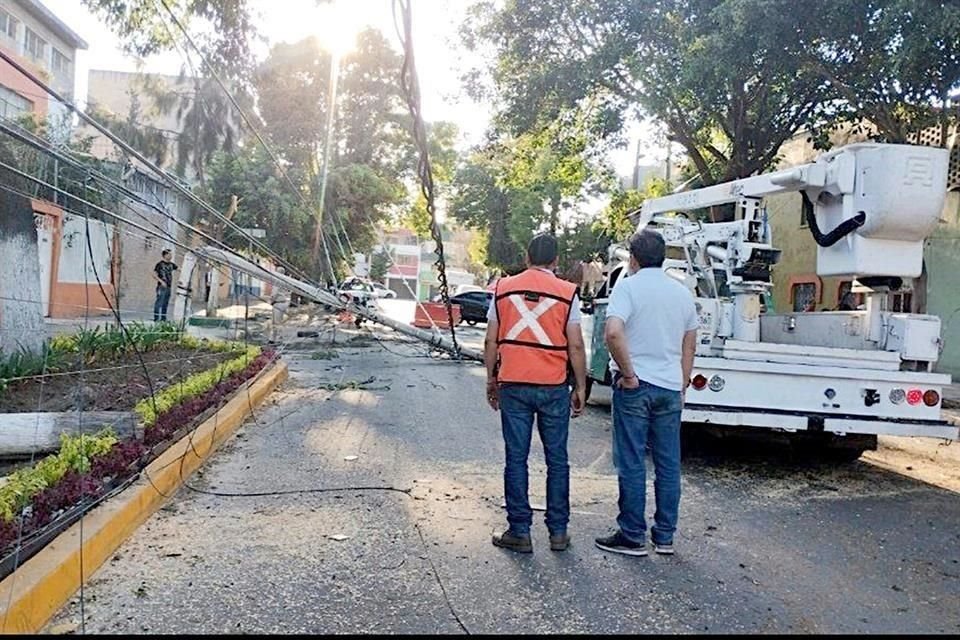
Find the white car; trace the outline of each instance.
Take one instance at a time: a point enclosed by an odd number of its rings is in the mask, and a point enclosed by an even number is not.
[[[372,288],[373,286],[375,296],[379,298],[383,298],[392,299],[397,297],[396,292],[390,289],[382,284],[378,282],[371,282]]]
[[[366,303],[378,297],[374,288],[370,283],[357,279],[350,279],[342,284],[338,290],[339,297],[346,300],[351,300],[358,303]]]

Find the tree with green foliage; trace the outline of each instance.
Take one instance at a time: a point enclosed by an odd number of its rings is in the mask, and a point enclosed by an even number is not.
[[[455,146],[458,129],[454,123],[442,122],[426,123],[427,142],[433,177],[435,197],[438,202],[443,202],[447,196],[455,173],[458,156]],[[400,224],[415,231],[420,238],[425,239],[431,237],[432,222],[427,207],[427,202],[413,172],[418,160],[412,143],[403,155],[404,165],[397,167],[397,171],[411,184],[412,197],[410,202],[400,216]]]
[[[0,171],[0,182],[36,198],[67,205],[72,210],[85,213],[96,219],[104,219],[105,214],[68,196],[72,195],[99,207],[109,208],[118,206],[119,195],[116,191],[96,188],[89,175],[89,169],[119,179],[120,168],[117,164],[90,155],[94,137],[85,135],[76,135],[66,140],[61,140],[59,124],[50,122],[49,118],[38,118],[32,114],[25,114],[9,125],[18,128],[23,134],[38,139],[43,144],[57,146],[59,151],[76,159],[79,165],[60,161],[30,145],[8,136],[0,137],[0,160],[26,174],[51,185],[56,185],[57,189],[45,186],[4,169]]]
[[[479,151],[472,154],[458,169],[454,178],[449,213],[457,222],[472,229],[485,230],[487,237],[485,256],[487,265],[499,269],[516,269],[523,263],[523,248],[510,234],[511,215],[515,212],[510,191],[498,183],[497,176],[488,154]]]
[[[809,18],[821,0],[806,3],[804,11],[788,10],[790,3],[777,0],[672,0],[658,3],[598,0],[517,0],[500,8],[486,1],[475,6],[464,28],[469,46],[493,48],[493,83],[502,105],[502,119],[514,132],[535,130],[540,122],[562,118],[573,109],[587,110],[584,116],[590,138],[612,144],[620,143],[623,122],[629,115],[651,116],[667,125],[670,137],[682,145],[705,185],[758,173],[772,164],[782,143],[821,115],[830,91],[822,78],[804,65],[798,53],[806,48],[810,33],[831,26]]]
[[[389,210],[400,206],[404,198],[404,180],[413,179],[415,163],[412,140],[404,125],[406,116],[397,79],[402,60],[379,31],[368,29],[358,35],[356,49],[344,56],[339,75],[329,173],[324,210],[323,230],[330,252],[366,251],[376,235],[372,225],[384,220]],[[267,137],[274,142],[292,177],[301,183],[306,197],[315,203],[314,216],[318,210],[322,176],[320,160],[325,149],[332,57],[314,37],[296,43],[276,45],[259,68],[255,80]],[[433,125],[429,130],[442,134],[430,136],[437,146],[434,159],[440,179],[446,163],[444,154],[449,154],[455,132],[447,125]],[[325,257],[317,255],[317,264],[325,263]]]
[[[832,118],[824,122],[816,140],[820,146],[827,146],[827,134],[837,127],[849,125],[872,131],[871,137],[880,141],[898,143],[910,142],[912,134],[933,127],[940,128],[939,146],[946,146],[949,127],[957,122],[958,111],[949,108],[951,97],[960,87],[960,3],[932,0],[836,0],[828,4],[818,18],[834,27],[804,52],[804,61],[836,92],[837,106]]]
[[[230,72],[231,77],[240,77],[244,71],[252,67],[252,52],[250,46],[257,36],[250,0],[163,0],[186,28],[198,32],[198,41],[217,68]],[[141,58],[176,49],[180,44],[177,29],[172,23],[169,15],[159,0],[82,0],[84,5],[116,34],[124,51]]]
[[[605,236],[613,239],[622,240],[630,236],[635,230],[635,224],[629,215],[638,212],[646,199],[665,196],[670,192],[669,185],[665,180],[658,178],[649,178],[642,189],[617,190],[612,196],[610,202],[602,212],[595,224],[596,230]]]
[[[269,243],[283,258],[301,269],[305,269],[310,263],[308,236],[310,232],[312,218],[288,187],[265,151],[258,147],[245,147],[232,154],[221,152],[215,154],[210,164],[206,184],[199,194],[221,212],[229,209],[231,196],[238,197],[238,207],[233,221],[242,227],[264,229]],[[229,242],[238,240],[233,231],[227,230],[224,239]]]
[[[382,250],[373,252],[369,272],[369,277],[372,281],[379,282],[383,282],[389,268],[390,260],[387,253],[387,248]]]

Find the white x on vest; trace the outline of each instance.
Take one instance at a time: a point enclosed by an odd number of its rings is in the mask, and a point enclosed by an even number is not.
[[[521,319],[511,328],[504,339],[515,340],[525,328],[529,328],[541,344],[545,346],[553,346],[552,342],[538,321],[539,317],[559,301],[553,298],[545,298],[536,306],[532,309],[528,308],[521,294],[512,294],[507,297],[521,315]]]

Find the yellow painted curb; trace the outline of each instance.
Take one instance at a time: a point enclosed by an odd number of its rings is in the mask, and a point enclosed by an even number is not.
[[[233,399],[196,429],[191,438],[189,434],[170,447],[146,468],[140,479],[117,496],[103,503],[83,518],[83,540],[78,521],[0,583],[0,633],[37,633],[80,587],[80,547],[82,542],[83,576],[88,579],[114,551],[178,489],[182,481],[197,469],[215,449],[233,434],[251,412],[288,374],[286,363],[278,362],[255,379],[247,394],[242,386]]]

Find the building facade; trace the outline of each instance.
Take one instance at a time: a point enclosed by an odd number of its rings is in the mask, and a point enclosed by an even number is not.
[[[88,101],[91,107],[104,111],[117,118],[126,119],[134,114],[138,126],[158,132],[168,141],[168,150],[165,160],[159,163],[164,170],[171,170],[176,154],[176,146],[182,127],[175,108],[165,112],[159,109],[153,96],[157,93],[192,93],[194,89],[191,78],[159,74],[149,74],[104,70],[90,70],[88,74]],[[99,157],[117,160],[121,157],[117,148],[110,140],[92,128],[87,128],[83,132],[93,138],[92,152]]]
[[[396,293],[398,299],[421,299],[419,277],[421,266],[421,254],[417,233],[404,227],[384,230],[384,245],[378,248],[377,253],[386,250],[389,257],[387,270],[383,284]]]
[[[22,65],[48,82],[52,88],[71,101],[74,97],[76,81],[76,53],[89,47],[84,40],[37,0],[0,0],[0,48],[14,56]],[[53,133],[65,139],[72,128],[72,118],[68,108],[49,97],[43,91],[5,61],[0,61],[0,117],[13,118],[32,113],[38,120],[46,117]]]

